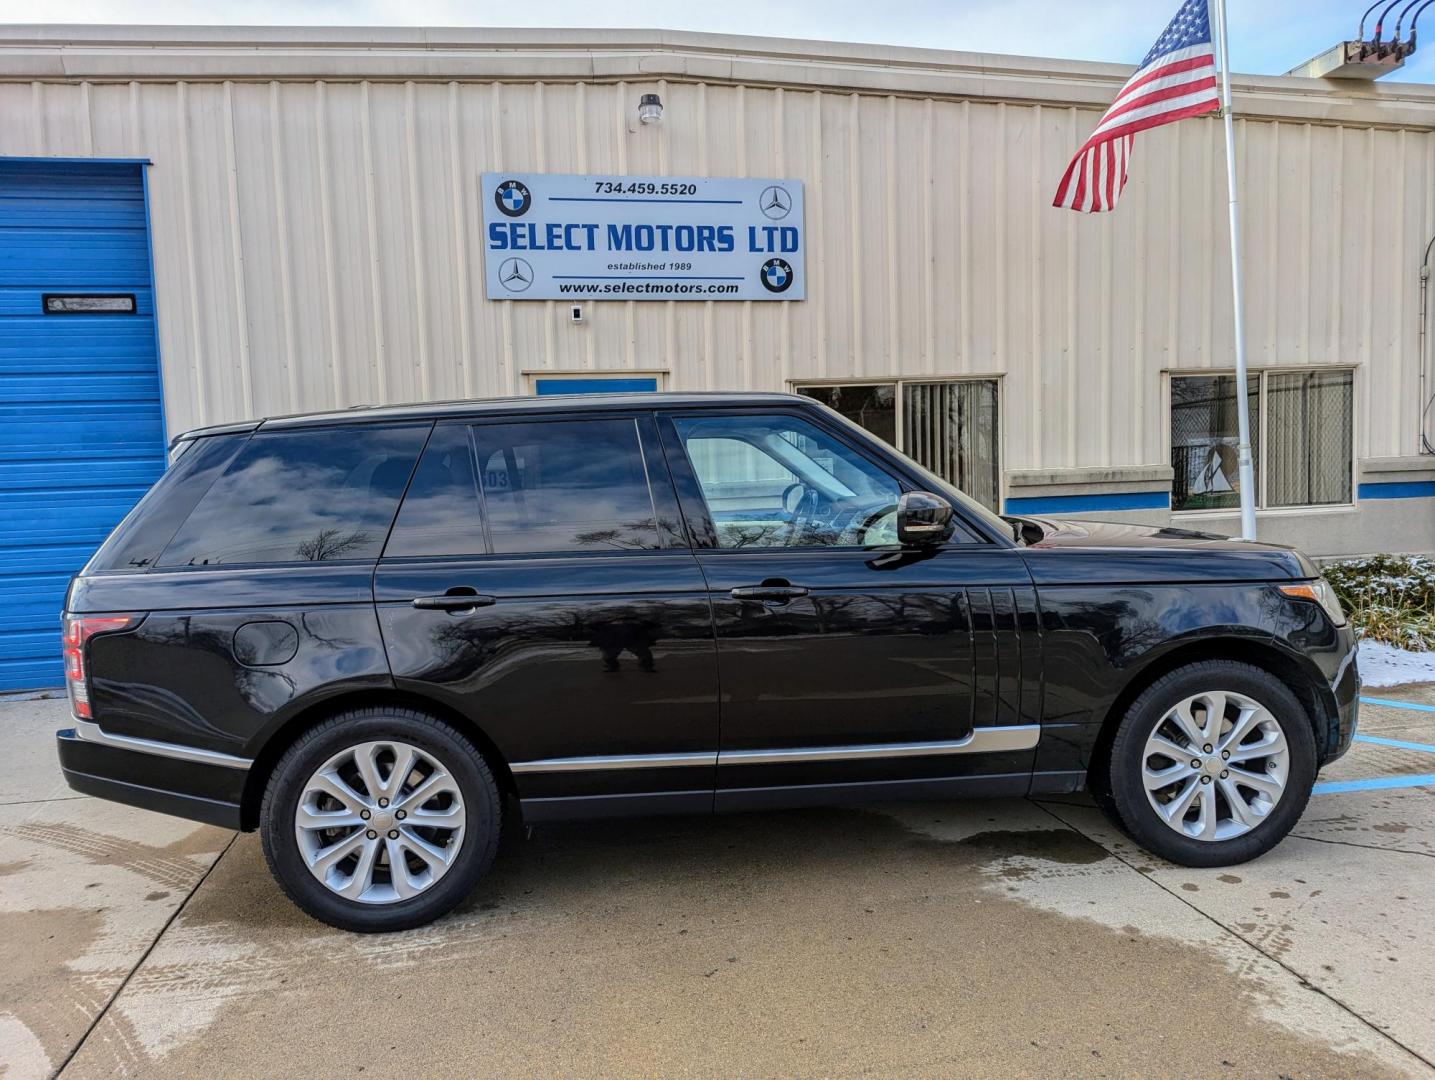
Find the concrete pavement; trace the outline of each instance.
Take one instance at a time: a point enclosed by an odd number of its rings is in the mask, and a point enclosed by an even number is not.
[[[546,827],[505,845],[494,873],[453,917],[411,933],[370,938],[328,930],[298,913],[270,882],[255,839],[72,795],[58,778],[51,736],[66,721],[63,701],[0,701],[0,1063],[6,1077],[235,1076],[371,1072],[428,1075],[1051,1075],[1328,1076],[1435,1075],[1435,785],[1435,753],[1365,740],[1331,769],[1294,835],[1263,860],[1226,870],[1196,871],[1158,862],[1116,835],[1084,800],[967,802]],[[1366,705],[1362,736],[1435,746],[1435,712]],[[1371,694],[1432,702],[1430,690]]]

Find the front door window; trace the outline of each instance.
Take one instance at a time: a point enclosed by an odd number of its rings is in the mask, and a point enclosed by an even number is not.
[[[719,548],[877,547],[896,544],[895,516],[901,488],[896,480],[831,435],[794,416],[697,416],[676,418],[675,425],[696,474],[715,527]]]

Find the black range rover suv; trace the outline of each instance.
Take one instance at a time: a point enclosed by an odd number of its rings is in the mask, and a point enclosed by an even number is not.
[[[584,816],[741,810],[863,800],[1092,791],[1114,819],[1148,850],[1187,866],[1217,866],[1254,858],[1279,842],[1302,813],[1319,767],[1347,750],[1356,724],[1355,643],[1338,604],[1310,561],[1293,550],[1170,529],[997,517],[829,409],[805,398],[774,394],[644,394],[453,403],[300,416],[195,431],[177,439],[175,462],[71,584],[63,642],[75,727],[58,732],[60,763],[75,790],[233,828],[259,831],[274,877],[300,907],[333,926],[369,931],[416,927],[454,907],[492,863],[505,813],[533,822]]]

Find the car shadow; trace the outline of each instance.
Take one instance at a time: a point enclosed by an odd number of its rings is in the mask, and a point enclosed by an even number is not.
[[[1102,847],[1023,799],[1003,799],[767,811],[709,816],[665,817],[550,823],[528,829],[508,829],[491,873],[457,910],[458,915],[521,904],[524,897],[542,896],[559,904],[643,884],[722,889],[747,888],[809,874],[817,881],[869,877],[874,873],[910,874],[916,869],[943,870],[970,869],[1005,858],[1023,857],[1064,864],[1096,862],[1109,856]]]

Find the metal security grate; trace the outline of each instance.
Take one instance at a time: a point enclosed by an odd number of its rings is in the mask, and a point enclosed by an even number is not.
[[[817,399],[893,445],[982,504],[998,511],[1000,494],[998,381],[984,378],[940,381],[798,386],[797,392]]]
[[[1353,372],[1346,370],[1273,373],[1267,376],[1266,435],[1266,461],[1267,503],[1271,506],[1325,505],[1350,503],[1352,496],[1352,454]]]
[[[904,429],[903,438],[908,454],[979,502],[995,511],[999,504],[1000,480],[997,457],[998,438],[997,383],[991,380],[903,384]]]
[[[1234,375],[1178,377],[1171,380],[1171,436],[1173,472],[1172,510],[1196,510],[1240,507],[1237,452],[1239,440],[1236,383]],[[1254,454],[1259,455],[1259,376],[1248,377],[1250,421]]]
[[[1252,374],[1249,382],[1252,446],[1257,468],[1257,504],[1264,507],[1282,507],[1345,504],[1352,501],[1354,374],[1350,369],[1308,370]],[[1175,511],[1239,507],[1237,406],[1234,375],[1172,377],[1171,386],[1171,451],[1174,474],[1172,506]]]

